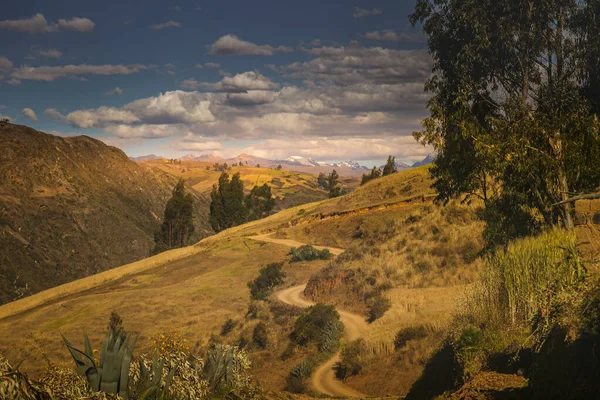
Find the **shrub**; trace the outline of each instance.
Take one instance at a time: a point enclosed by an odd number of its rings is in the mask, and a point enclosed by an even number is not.
[[[318,346],[320,351],[329,353],[335,351],[339,345],[339,341],[343,330],[343,324],[341,323],[339,314],[332,305],[325,305],[322,303],[318,303],[308,308],[296,319],[293,332],[291,333],[291,337],[294,342],[299,345],[305,345],[311,342],[315,342]]]
[[[327,249],[319,250],[310,245],[304,245],[297,248],[292,248],[289,254],[291,257],[290,262],[310,261],[319,260],[329,260],[332,256],[331,252]]]
[[[391,300],[379,293],[370,299],[368,306],[368,321],[371,323],[380,318],[385,314],[385,312],[391,308]]]
[[[255,327],[253,331],[253,333],[252,340],[254,344],[263,349],[267,348],[268,340],[267,331],[265,322],[260,321]]]
[[[402,348],[406,345],[408,341],[420,339],[428,336],[427,329],[422,325],[414,327],[409,327],[399,330],[395,337],[394,342],[394,346],[396,350]]]
[[[595,212],[592,218],[592,222],[595,224],[600,224],[600,211],[596,212]]]
[[[462,375],[465,380],[467,380],[482,369],[486,361],[486,356],[484,348],[484,336],[481,330],[473,327],[469,327],[464,330],[458,339],[453,345],[456,359],[462,370]]]
[[[252,298],[258,300],[265,299],[271,292],[274,287],[283,283],[283,279],[285,278],[285,274],[282,270],[283,262],[272,263],[261,269],[258,276],[254,281],[248,282],[248,286],[250,289]]]
[[[316,361],[311,358],[307,358],[303,360],[292,369],[286,379],[286,390],[295,393],[303,393],[306,389],[306,381],[310,376],[314,370],[317,364]]]
[[[337,379],[344,380],[349,377],[360,373],[366,360],[364,356],[367,350],[366,343],[363,338],[356,339],[343,348],[341,352],[341,359],[336,368],[335,372]]]
[[[234,329],[237,324],[233,319],[230,318],[226,320],[221,329],[220,335],[222,336],[226,336],[227,335]]]

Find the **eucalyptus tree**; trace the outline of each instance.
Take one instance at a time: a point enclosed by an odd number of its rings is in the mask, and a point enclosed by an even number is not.
[[[600,101],[600,11],[599,0],[417,0],[415,12],[409,17],[413,25],[422,24],[434,64],[432,74],[425,87],[433,95],[427,104],[431,115],[423,121],[423,130],[413,134],[421,143],[432,145],[438,154],[431,172],[441,201],[460,196],[468,202],[474,195],[485,202],[484,219],[488,222],[486,232],[488,244],[501,244],[513,237],[526,235],[544,225],[560,223],[569,230],[573,227],[573,201],[583,197],[599,197],[595,192],[600,184],[600,146],[598,113]]]

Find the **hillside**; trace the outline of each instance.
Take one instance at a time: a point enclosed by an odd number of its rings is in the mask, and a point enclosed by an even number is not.
[[[176,178],[159,170],[132,162],[121,150],[85,136],[65,138],[49,135],[24,126],[6,124],[0,127],[0,302],[5,302],[148,256],[153,246],[153,233],[158,225]],[[211,234],[206,222],[208,206],[206,198],[195,193],[195,206],[196,240]]]
[[[227,164],[232,167],[226,173],[231,174],[240,173],[244,186],[245,191],[248,192],[256,185],[260,186],[266,183],[270,186],[276,201],[274,210],[277,211],[303,204],[328,199],[328,191],[324,190],[317,182],[318,174],[292,171],[286,169],[278,170],[274,168],[258,168],[253,165],[243,166]],[[213,169],[214,162],[187,161],[183,159],[180,164],[174,164],[166,160],[147,160],[138,164],[154,167],[174,176],[184,178],[189,185],[199,193],[209,196],[213,184],[217,183],[221,172]],[[358,185],[360,180],[352,177],[341,178],[342,187],[347,191],[353,191]]]
[[[287,372],[307,355],[306,350],[300,348],[283,361],[280,356],[288,347],[290,330],[299,311],[293,307],[283,307],[274,298],[253,303],[258,317],[248,317],[249,292],[246,283],[257,276],[259,269],[270,263],[286,260],[290,247],[285,238],[295,238],[300,242],[349,248],[335,263],[355,271],[359,268],[379,274],[372,267],[383,265],[398,271],[397,278],[388,288],[393,307],[382,320],[368,326],[365,337],[371,349],[382,348],[377,351],[389,366],[397,356],[389,344],[398,329],[427,321],[438,330],[446,321],[450,311],[472,276],[457,250],[457,258],[445,268],[418,269],[423,257],[429,257],[430,263],[461,246],[462,239],[455,236],[474,224],[462,217],[471,213],[468,209],[441,217],[439,207],[432,205],[427,170],[423,168],[400,173],[373,181],[340,198],[324,200],[287,209],[267,218],[229,229],[187,248],[173,251],[122,267],[0,307],[0,333],[6,338],[4,355],[11,360],[28,358],[21,368],[36,375],[44,367],[43,357],[56,361],[65,360],[66,354],[57,331],[76,339],[86,331],[97,342],[104,333],[106,319],[113,309],[121,315],[127,329],[141,332],[138,352],[149,351],[151,337],[162,332],[176,331],[189,340],[194,350],[199,351],[220,332],[226,320],[232,319],[236,326],[219,340],[235,344],[252,342],[252,329],[262,320],[267,326],[269,345],[265,350],[248,345],[253,372],[266,390],[283,391]],[[423,359],[440,338],[436,332],[419,345],[419,358],[405,363],[403,369],[397,371],[398,383],[377,384],[383,376],[374,364],[367,376],[374,384],[357,381],[352,383],[354,389],[369,394],[404,393],[421,371]],[[328,270],[329,260],[283,264],[286,277],[284,287],[306,283]],[[406,238],[431,239],[433,225],[439,225],[439,240],[411,255],[405,246],[398,246]],[[339,307],[360,314],[366,310],[358,297],[347,303],[339,302]],[[307,290],[304,294],[317,301],[336,302],[336,293],[313,293]],[[270,234],[274,241],[252,239],[256,234]],[[378,235],[355,235],[359,226]],[[448,217],[461,220],[457,232],[448,221]],[[340,281],[337,287],[352,289],[352,285]],[[426,223],[428,213],[435,217],[433,224]],[[349,256],[355,264],[340,263]],[[365,252],[363,259],[356,257],[356,253]],[[386,246],[386,238],[393,239],[390,246]],[[433,276],[441,271],[439,280]]]

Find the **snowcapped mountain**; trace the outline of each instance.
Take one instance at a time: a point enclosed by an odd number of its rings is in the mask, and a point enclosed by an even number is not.
[[[299,156],[291,156],[285,160],[284,159],[285,163],[292,165],[309,166],[319,166],[320,164],[313,159],[311,158],[306,158]]]
[[[399,170],[410,168],[411,168],[411,166],[405,163],[396,161],[395,164],[396,169]],[[381,165],[380,167],[382,170],[385,166],[386,165]]]
[[[361,166],[358,162],[352,161],[340,161],[342,162],[332,164],[334,167],[343,168],[348,168],[354,170],[368,170],[371,169],[365,166]]]

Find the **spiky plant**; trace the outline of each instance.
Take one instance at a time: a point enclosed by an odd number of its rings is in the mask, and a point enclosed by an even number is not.
[[[84,341],[84,351],[75,348],[64,335],[60,334],[76,364],[76,370],[78,374],[85,377],[89,386],[92,390],[119,394],[122,398],[127,398],[128,392],[129,371],[132,357],[133,349],[138,338],[139,334],[131,341],[131,333],[124,338],[118,333],[109,328],[104,340],[98,366],[95,362],[92,347],[87,334],[85,334]]]

